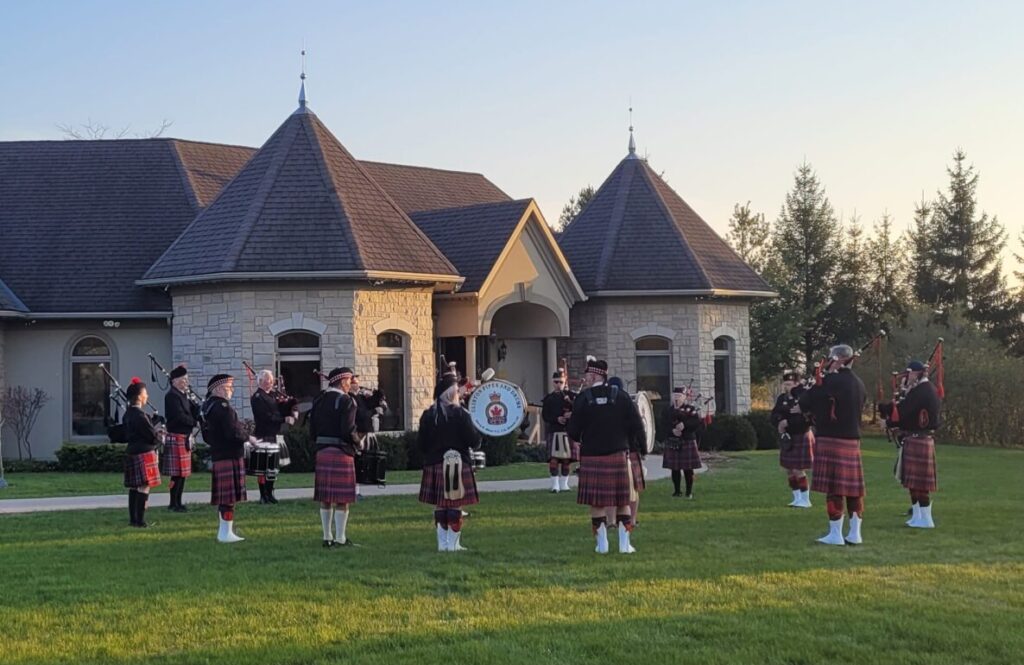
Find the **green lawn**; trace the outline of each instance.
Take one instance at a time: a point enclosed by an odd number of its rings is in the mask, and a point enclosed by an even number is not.
[[[47,497],[122,494],[126,492],[122,484],[123,476],[119,473],[55,473],[14,473],[5,475],[9,486],[0,490],[0,500]],[[542,477],[548,472],[545,464],[526,463],[489,467],[477,473],[480,480],[514,480],[527,478]],[[293,473],[285,472],[280,475],[275,488],[313,488],[313,473]],[[417,471],[388,471],[387,476],[388,484],[419,483],[421,473]],[[186,491],[208,491],[210,486],[209,473],[196,473],[186,482]],[[155,492],[166,492],[170,486],[166,477],[163,484],[155,488]],[[255,491],[256,485],[255,478],[249,478],[250,491]]]
[[[215,543],[216,515],[210,506],[180,516],[154,511],[155,528],[142,532],[127,528],[122,510],[0,516],[0,627],[0,661],[6,664],[83,663],[383,663],[649,663],[906,664],[1018,663],[1024,655],[1024,540],[1020,531],[1024,451],[942,447],[934,532],[902,527],[907,498],[891,477],[892,448],[873,440],[865,454],[868,491],[863,547],[831,548],[813,543],[827,525],[820,496],[810,512],[784,508],[791,497],[773,452],[749,453],[727,468],[698,478],[695,502],[670,498],[667,481],[656,482],[644,496],[633,557],[594,555],[588,520],[571,496],[539,492],[485,495],[465,529],[466,554],[437,554],[429,511],[410,497],[386,497],[358,504],[353,513],[349,535],[364,547],[322,550],[317,510],[309,501],[287,502],[271,511],[243,505],[237,512],[238,531],[250,540],[230,547]]]

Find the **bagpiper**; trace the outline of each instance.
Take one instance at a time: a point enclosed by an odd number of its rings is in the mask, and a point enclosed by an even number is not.
[[[861,456],[860,419],[866,399],[865,385],[852,370],[853,350],[849,345],[841,344],[832,347],[822,369],[824,373],[821,380],[799,397],[801,410],[810,416],[816,431],[811,490],[826,494],[829,533],[818,539],[819,543],[842,546],[846,544],[857,545],[862,544],[861,525],[863,516],[865,488]],[[844,540],[842,533],[844,514],[844,502],[850,521],[849,531]]]
[[[638,411],[625,391],[607,385],[608,367],[606,361],[590,358],[587,362],[584,380],[587,386],[577,397],[567,429],[569,436],[581,443],[579,484],[577,504],[590,506],[592,532],[596,541],[595,551],[600,554],[608,554],[607,513],[609,508],[615,508],[619,539],[619,552],[625,554],[636,552],[630,541],[632,529],[631,503],[633,490],[628,452],[632,440],[643,435],[643,424]]]
[[[904,397],[889,413],[886,423],[889,428],[897,430],[896,434],[900,443],[900,451],[897,466],[897,476],[903,486],[909,491],[912,504],[912,518],[905,523],[912,528],[935,528],[932,513],[931,493],[937,490],[934,431],[941,426],[941,410],[942,402],[936,387],[928,378],[927,365],[914,359],[908,364],[903,380]]]
[[[284,398],[276,391],[274,374],[269,370],[264,369],[259,372],[257,378],[258,388],[253,394],[250,399],[254,423],[254,436],[257,441],[277,447],[277,438],[284,424],[293,425],[298,415],[298,404],[296,400]],[[268,464],[266,469],[247,469],[248,473],[257,477],[261,504],[277,504],[278,500],[274,495],[274,484],[279,473],[280,456],[275,454],[267,456]]]
[[[685,477],[685,497],[692,500],[695,471],[702,467],[698,444],[698,438],[705,428],[705,423],[694,400],[692,388],[674,387],[672,394],[672,406],[665,411],[665,430],[668,434],[661,468],[670,469],[674,490],[672,497],[682,497],[681,482]]]
[[[139,528],[145,528],[149,526],[145,518],[150,489],[161,484],[157,453],[162,437],[144,408],[148,401],[147,385],[134,376],[125,392],[129,405],[125,412],[123,419],[125,438],[127,443],[124,476],[124,486],[129,489],[129,509],[130,525]]]
[[[457,375],[446,372],[440,378],[434,392],[435,402],[421,414],[417,438],[417,445],[423,457],[423,466],[418,501],[434,507],[434,520],[438,552],[453,552],[466,550],[461,544],[464,513],[461,508],[480,502],[469,450],[480,445],[480,436],[473,424],[469,413],[460,404]]]
[[[218,542],[231,543],[243,541],[243,537],[236,534],[233,527],[235,504],[247,501],[245,481],[245,465],[244,460],[245,446],[248,440],[245,429],[230,401],[234,392],[234,377],[228,374],[216,374],[208,382],[208,393],[201,410],[203,415],[203,439],[209,447],[212,462],[211,485],[211,504],[218,507],[219,521]]]
[[[542,401],[541,417],[544,422],[548,456],[548,469],[552,485],[550,492],[569,491],[570,467],[574,460],[573,447],[566,431],[567,425],[572,413],[576,393],[569,390],[567,378],[562,371],[556,371],[552,376],[553,389]]]
[[[798,371],[790,371],[783,374],[783,392],[778,397],[771,413],[771,421],[780,435],[780,465],[787,473],[789,485],[793,495],[790,507],[811,508],[807,471],[812,468],[814,451],[814,434],[809,422],[800,409],[799,398],[806,391]]]
[[[182,501],[186,480],[192,473],[192,453],[196,428],[200,418],[200,404],[192,398],[193,393],[188,389],[189,381],[187,370],[183,365],[179,365],[169,372],[171,385],[164,397],[164,411],[167,431],[161,459],[163,474],[170,476],[170,499],[168,509],[174,512],[188,512]]]
[[[314,500],[320,503],[320,511],[324,548],[356,545],[346,534],[349,513],[349,506],[356,501],[356,476],[354,459],[358,445],[356,422],[358,408],[350,393],[353,371],[346,367],[332,369],[328,377],[328,388],[314,401],[309,418],[311,439],[317,447],[315,470]],[[334,534],[330,533],[333,521]]]

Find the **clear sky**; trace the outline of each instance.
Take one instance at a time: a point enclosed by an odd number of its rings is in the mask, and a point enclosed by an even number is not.
[[[564,202],[584,184],[599,185],[626,151],[630,98],[640,152],[713,227],[723,233],[734,203],[747,201],[774,219],[801,160],[813,164],[838,212],[870,223],[888,210],[902,229],[911,219],[914,202],[942,187],[953,150],[961,146],[981,173],[980,203],[1009,229],[1014,252],[1024,218],[1021,177],[1024,172],[1024,3],[1016,2],[467,2],[4,2],[0,7],[0,140],[62,138],[55,124],[95,121],[140,132],[172,119],[171,137],[259,146],[296,106],[300,47],[306,43],[309,105],[358,158],[480,171],[514,197],[535,197],[548,219],[556,219]]]

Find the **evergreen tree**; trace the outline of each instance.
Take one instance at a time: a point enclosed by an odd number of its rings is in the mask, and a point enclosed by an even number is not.
[[[814,354],[835,341],[828,338],[827,315],[839,262],[842,239],[840,226],[822,185],[810,165],[804,163],[795,172],[793,188],[787,195],[774,228],[773,239],[773,256],[778,257],[781,273],[775,285],[779,293],[781,310],[796,318],[799,327],[800,343],[799,347],[809,371],[814,361]]]
[[[877,324],[873,320],[868,310],[869,294],[868,258],[866,254],[866,244],[864,238],[864,229],[855,214],[843,231],[843,242],[836,269],[834,286],[825,321],[825,328],[829,337],[837,342],[841,341],[856,346],[861,338],[869,336]]]
[[[902,325],[909,309],[911,299],[907,277],[910,273],[908,264],[906,244],[902,239],[893,237],[892,220],[889,214],[885,213],[879,221],[874,224],[872,237],[867,240],[865,249],[868,275],[867,312],[873,329],[883,328],[889,330]]]
[[[564,205],[559,217],[558,221],[554,228],[557,231],[562,231],[580,214],[596,193],[596,191],[593,186],[587,185],[579,191],[578,195],[570,197],[569,202]]]
[[[752,213],[749,200],[745,205],[734,204],[734,212],[729,221],[729,230],[725,237],[727,241],[741,258],[759,274],[763,274],[767,266],[767,259],[769,255],[771,228],[763,213]]]
[[[934,278],[933,246],[935,241],[934,225],[932,219],[932,204],[923,198],[915,207],[913,225],[909,233],[911,244],[911,264],[908,274],[908,285],[917,301],[933,308],[939,306],[940,296],[939,287]]]

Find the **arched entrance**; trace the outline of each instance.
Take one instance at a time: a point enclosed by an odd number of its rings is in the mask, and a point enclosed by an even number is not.
[[[478,365],[494,368],[498,377],[508,379],[523,388],[529,402],[538,403],[548,391],[549,373],[557,364],[555,338],[568,335],[568,331],[556,312],[545,305],[532,302],[512,302],[496,308],[489,320],[487,335],[478,340]]]

